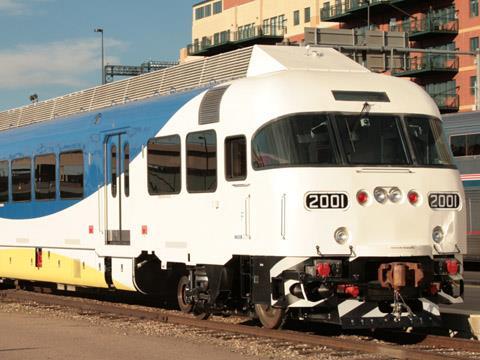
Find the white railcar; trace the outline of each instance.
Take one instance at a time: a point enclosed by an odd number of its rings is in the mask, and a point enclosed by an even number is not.
[[[59,283],[69,287],[98,287],[154,293],[174,292],[182,309],[199,315],[232,310],[255,311],[265,327],[278,327],[287,317],[340,324],[346,328],[365,328],[439,325],[439,303],[462,302],[461,252],[465,250],[465,227],[464,196],[460,179],[445,141],[439,111],[430,97],[418,86],[408,81],[372,73],[333,49],[256,46],[249,49],[245,77],[139,101],[124,98],[124,104],[9,128],[0,133],[0,228],[0,278]],[[205,61],[203,67],[190,64],[180,69],[215,73]],[[107,85],[93,91],[107,96],[111,88]],[[164,75],[179,76],[175,69]],[[31,106],[22,111],[35,111]]]

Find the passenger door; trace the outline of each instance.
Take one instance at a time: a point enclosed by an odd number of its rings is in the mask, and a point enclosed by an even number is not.
[[[130,148],[126,131],[121,133],[110,134],[105,136],[104,145],[104,179],[105,197],[104,202],[105,240],[107,245],[130,245],[130,230],[127,224],[126,207],[130,193],[129,164]]]

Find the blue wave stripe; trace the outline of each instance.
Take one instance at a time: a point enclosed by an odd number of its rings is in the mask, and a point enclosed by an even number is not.
[[[81,149],[84,153],[84,198],[93,195],[104,182],[103,163],[103,144],[105,136],[114,133],[120,129],[127,132],[127,140],[130,146],[130,162],[140,155],[142,147],[150,138],[154,137],[180,108],[205,89],[197,89],[193,91],[145,100],[117,106],[98,112],[91,112],[0,132],[0,160],[11,160],[24,157],[31,157],[33,166],[33,157],[39,155]],[[57,200],[48,201],[42,200],[33,200],[29,202],[7,202],[0,209],[0,218],[9,219],[29,219],[43,217],[62,211],[83,200],[58,200],[59,181],[57,168]],[[102,115],[100,121],[96,120],[98,114]],[[89,164],[89,153],[91,158],[91,164]],[[34,179],[34,168],[31,175]]]

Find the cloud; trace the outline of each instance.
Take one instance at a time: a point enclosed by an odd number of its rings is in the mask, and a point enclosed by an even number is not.
[[[12,15],[16,16],[25,15],[33,15],[33,11],[32,6],[36,3],[46,3],[56,1],[54,0],[0,0],[0,15]]]
[[[40,85],[45,86],[58,85],[74,87],[83,87],[90,83],[84,79],[94,71],[100,71],[100,45],[97,38],[81,39],[41,44],[28,44],[20,45],[12,50],[0,50],[0,89],[33,88]],[[120,41],[112,39],[105,39],[105,46],[107,55],[109,51],[125,49],[126,45]],[[116,56],[106,56],[106,63],[116,64],[120,63]]]

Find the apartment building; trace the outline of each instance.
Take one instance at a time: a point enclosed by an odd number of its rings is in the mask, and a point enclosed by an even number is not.
[[[479,0],[268,0],[205,0],[194,5],[192,11],[192,42],[187,49],[188,55],[207,56],[254,44],[273,44],[281,42],[299,43],[305,39],[305,27],[354,29],[361,30],[402,31],[408,34],[411,47],[418,48],[469,51],[475,51],[479,46],[480,29]],[[393,75],[409,78],[425,88],[434,99],[442,112],[470,111],[475,108],[476,84],[476,67],[473,56],[465,56],[412,53],[407,56],[405,66],[392,72]]]
[[[469,51],[475,51],[479,46],[480,29],[479,0],[359,0],[332,0],[323,2],[321,13],[321,21],[336,24],[340,23],[341,28],[352,29],[356,28],[375,29],[386,31],[404,31],[408,34],[411,47],[429,49]],[[476,68],[473,56],[464,56],[411,53],[408,58],[408,66],[406,71],[396,71],[393,75],[408,77],[425,88],[436,102],[442,112],[470,111],[475,109],[476,81]]]
[[[193,5],[192,43],[188,48],[188,54],[193,55],[211,55],[234,48],[254,44],[274,44],[282,41],[299,42],[304,39],[304,27],[315,27],[322,26],[320,22],[320,12],[324,0],[206,0]],[[322,25],[330,27],[332,25],[327,23]]]

